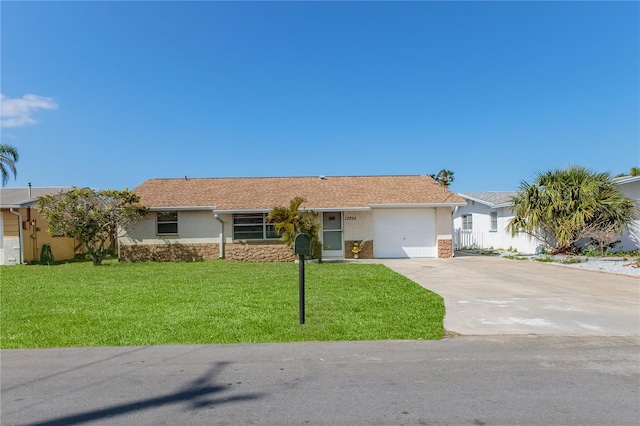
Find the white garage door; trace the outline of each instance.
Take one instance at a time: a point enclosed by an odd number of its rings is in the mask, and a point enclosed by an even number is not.
[[[435,209],[373,209],[374,244],[374,258],[380,258],[437,257],[437,246]]]

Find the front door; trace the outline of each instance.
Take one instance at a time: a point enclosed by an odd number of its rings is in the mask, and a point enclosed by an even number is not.
[[[322,233],[323,257],[344,257],[342,225],[342,212],[323,212],[323,228]]]

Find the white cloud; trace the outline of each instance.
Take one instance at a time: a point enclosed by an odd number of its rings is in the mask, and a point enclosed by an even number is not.
[[[29,94],[25,95],[21,98],[17,98],[13,99],[0,94],[0,114],[2,127],[18,127],[37,123],[35,119],[31,117],[31,113],[39,109],[55,110],[59,107],[53,98]]]

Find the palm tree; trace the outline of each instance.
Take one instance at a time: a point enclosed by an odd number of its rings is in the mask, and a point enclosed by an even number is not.
[[[446,169],[442,169],[436,174],[429,175],[439,184],[443,187],[443,190],[448,188],[450,184],[454,181],[454,172]]]
[[[0,168],[2,175],[2,186],[6,185],[9,179],[9,172],[7,168],[13,173],[15,179],[17,175],[15,164],[19,159],[19,155],[17,149],[10,145],[4,144],[0,144]]]
[[[274,224],[274,230],[281,236],[280,240],[283,241],[289,246],[293,245],[295,238],[298,233],[303,233],[309,236],[311,240],[314,254],[314,257],[319,258],[319,249],[321,249],[318,236],[319,230],[319,225],[316,221],[318,213],[308,210],[300,211],[300,205],[305,202],[304,198],[297,196],[290,201],[289,207],[274,207],[267,217],[267,219]]]
[[[538,174],[533,184],[521,183],[519,192],[512,200],[514,204],[514,217],[507,226],[513,235],[522,232],[536,238],[552,249],[554,253],[568,253],[576,250],[576,243],[583,238],[593,238],[599,235],[610,234],[614,230],[618,235],[630,227],[638,212],[635,202],[619,190],[608,173],[596,173],[582,167],[575,166],[560,170],[553,170]]]

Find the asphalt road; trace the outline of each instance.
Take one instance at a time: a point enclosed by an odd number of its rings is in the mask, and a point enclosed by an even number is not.
[[[481,337],[459,337],[437,341],[322,342],[249,345],[214,345],[29,350],[2,350],[1,425],[449,425],[640,425],[639,339],[635,337],[486,336]]]

